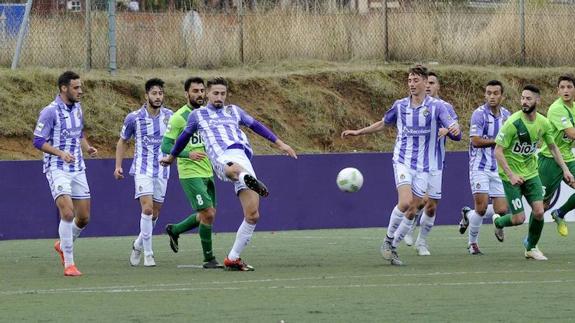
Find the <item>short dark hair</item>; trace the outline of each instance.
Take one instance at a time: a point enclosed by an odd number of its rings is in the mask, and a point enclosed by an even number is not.
[[[409,74],[413,74],[418,75],[425,79],[427,79],[429,72],[427,68],[425,66],[421,65],[417,65],[415,66],[410,68],[408,72]]]
[[[204,84],[204,80],[200,77],[190,77],[185,81],[184,86],[185,91],[188,92],[189,88],[190,88],[192,83],[205,85]]]
[[[523,87],[523,91],[527,90],[537,94],[538,95],[540,95],[540,89],[536,86],[532,84],[528,84]]]
[[[440,82],[439,77],[435,72],[431,71],[429,71],[427,76],[429,77],[432,76],[437,77],[435,78],[439,81],[437,82]]]
[[[489,81],[488,81],[485,87],[486,88],[488,86],[499,86],[501,90],[501,94],[505,93],[504,92],[504,87],[501,81],[497,80],[491,80]]]
[[[153,78],[146,81],[145,86],[145,90],[147,94],[152,88],[152,87],[157,86],[163,89],[164,87],[165,82],[162,80],[158,78]]]
[[[214,85],[222,85],[228,88],[228,82],[222,77],[218,77],[208,80],[207,84],[207,88],[209,88]]]
[[[62,86],[69,86],[71,81],[71,80],[80,79],[80,76],[76,73],[72,71],[65,71],[65,72],[61,74],[58,78],[58,89],[60,90]]]
[[[575,78],[572,73],[567,73],[560,76],[559,77],[557,83],[557,87],[563,81],[567,81],[571,82],[575,87]]]

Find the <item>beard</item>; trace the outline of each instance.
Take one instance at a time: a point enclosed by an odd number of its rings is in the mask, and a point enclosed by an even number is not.
[[[198,99],[193,100],[189,100],[189,105],[195,109],[196,108],[198,108],[202,106],[204,102],[204,99],[196,98]]]
[[[148,105],[154,109],[158,109],[159,108],[162,106],[163,102],[159,101],[160,102],[152,101],[148,101]]]
[[[522,105],[522,111],[527,114],[529,114],[535,110],[537,105],[536,103],[534,104],[532,105],[534,106]]]

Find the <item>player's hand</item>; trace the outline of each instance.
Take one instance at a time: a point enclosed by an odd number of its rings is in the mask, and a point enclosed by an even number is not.
[[[449,129],[445,128],[440,128],[438,131],[438,138],[440,139],[447,135],[450,132]]]
[[[190,160],[199,161],[203,159],[207,156],[206,153],[202,152],[190,152],[188,156]]]
[[[68,152],[64,152],[62,151],[59,156],[64,162],[69,163],[73,163],[75,161],[75,157],[71,154]]]
[[[87,150],[88,153],[90,157],[96,157],[98,152],[98,151],[95,147],[91,146],[89,146]]]
[[[450,134],[451,132],[452,136],[459,136],[459,135],[461,131],[458,123],[455,123],[448,128]]]
[[[115,169],[114,174],[115,179],[119,180],[124,178],[123,171],[124,170],[120,167],[119,167]]]
[[[518,186],[523,184],[524,183],[524,179],[520,176],[518,176],[512,173],[509,177],[511,185]]]
[[[341,138],[343,139],[348,136],[356,136],[360,135],[360,134],[358,130],[344,130],[341,134]]]
[[[289,156],[295,159],[297,159],[297,156],[294,150],[290,146],[286,144],[282,141],[278,139],[276,142],[277,146],[278,144],[278,149],[279,149],[285,153]]]
[[[168,155],[160,159],[160,164],[165,167],[166,167],[172,164],[174,160],[174,156],[170,155]]]
[[[569,186],[574,187],[575,187],[575,179],[573,175],[570,171],[567,171],[566,173],[565,171],[563,176],[565,181]]]

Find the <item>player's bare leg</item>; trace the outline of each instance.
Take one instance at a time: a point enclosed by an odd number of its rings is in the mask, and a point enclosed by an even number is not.
[[[61,195],[56,200],[56,204],[58,208],[61,218],[59,226],[59,235],[60,239],[55,243],[54,247],[60,256],[64,266],[64,276],[80,276],[81,272],[75,266],[73,255],[73,237],[74,205],[70,196],[68,195]]]
[[[244,215],[244,219],[237,232],[235,241],[232,248],[224,262],[224,264],[227,270],[244,271],[254,271],[253,267],[245,263],[240,257],[241,253],[250,241],[259,218],[259,195],[255,192],[249,189],[244,189],[239,192],[239,196]]]

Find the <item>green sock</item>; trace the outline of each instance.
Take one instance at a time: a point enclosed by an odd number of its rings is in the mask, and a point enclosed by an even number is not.
[[[182,221],[178,223],[173,225],[172,230],[173,233],[177,235],[186,232],[195,228],[200,224],[198,219],[197,218],[197,213],[194,213]]]
[[[559,216],[562,218],[570,211],[574,209],[575,209],[575,194],[572,194],[569,198],[559,209]]]
[[[495,225],[497,228],[501,228],[513,226],[515,225],[512,222],[512,216],[511,214],[508,214],[501,216],[495,220]]]
[[[540,238],[543,228],[544,224],[544,220],[539,220],[534,217],[533,212],[530,217],[529,226],[529,228],[527,240],[527,250],[532,250],[530,249],[535,248]]]
[[[204,258],[204,262],[208,262],[216,257],[213,255],[212,244],[212,227],[213,226],[201,223],[199,225],[199,234],[203,251]]]

